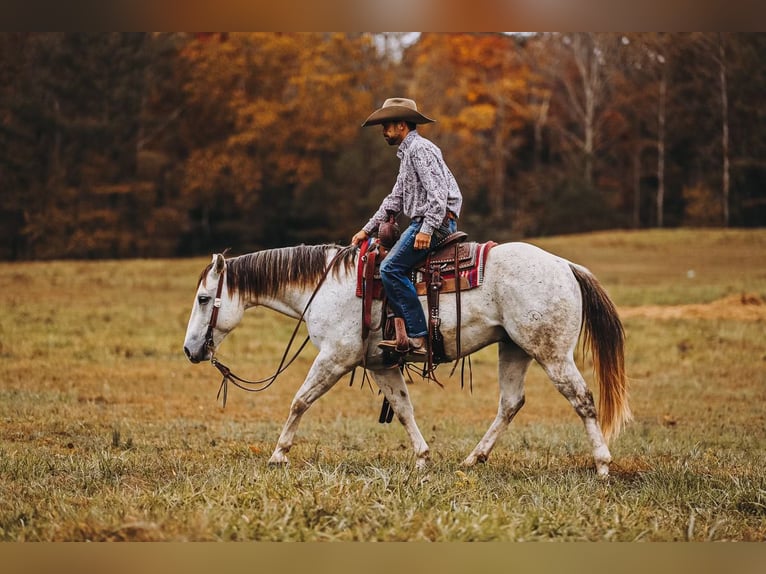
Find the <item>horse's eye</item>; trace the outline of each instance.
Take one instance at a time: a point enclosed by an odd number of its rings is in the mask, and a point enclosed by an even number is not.
[[[205,295],[201,295],[198,297],[198,301],[199,305],[203,306],[210,302],[211,298],[210,296]]]

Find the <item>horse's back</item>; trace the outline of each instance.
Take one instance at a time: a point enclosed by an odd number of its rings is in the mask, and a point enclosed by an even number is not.
[[[490,296],[501,307],[498,311],[504,328],[513,340],[532,355],[538,355],[541,346],[561,348],[568,348],[575,345],[580,330],[582,303],[579,286],[567,260],[528,243],[514,242],[497,245],[492,249],[486,263],[485,284]]]
[[[490,253],[486,266],[486,271],[511,279],[520,284],[532,283],[537,285],[541,281],[557,283],[565,283],[567,287],[573,284],[574,279],[570,269],[571,262],[530,243],[520,242],[510,242],[495,246]]]

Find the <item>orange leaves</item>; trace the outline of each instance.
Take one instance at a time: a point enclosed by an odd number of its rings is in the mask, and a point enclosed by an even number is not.
[[[533,88],[536,81],[529,68],[520,58],[520,50],[513,38],[503,34],[494,33],[490,34],[451,34],[425,35],[419,44],[413,48],[418,66],[416,81],[418,86],[428,86],[432,96],[426,99],[434,105],[441,105],[440,99],[449,99],[450,115],[464,116],[467,121],[478,121],[486,130],[499,116],[497,110],[504,107],[503,118],[508,119],[511,115],[528,116],[528,94]],[[440,92],[445,98],[434,97]]]
[[[476,196],[487,195],[492,202],[494,215],[501,220],[503,216],[503,198],[506,193],[506,174],[517,168],[517,149],[526,144],[520,133],[531,117],[539,115],[536,99],[530,96],[539,80],[531,73],[530,67],[522,58],[522,50],[513,36],[497,33],[483,34],[426,34],[412,50],[418,63],[413,84],[417,90],[412,96],[419,100],[423,99],[427,109],[439,120],[434,129],[442,131],[436,138],[458,140],[463,149],[471,149],[470,153],[458,153],[450,156],[451,167],[458,176],[463,193],[469,202]]]
[[[333,157],[345,150],[360,133],[360,125],[373,106],[371,94],[365,87],[372,85],[377,77],[377,58],[370,38],[362,35],[303,33],[231,33],[226,42],[199,42],[186,53],[190,79],[185,86],[191,109],[183,116],[191,148],[185,164],[184,193],[192,203],[211,204],[245,210],[266,205],[273,209],[275,193],[284,206],[299,205],[298,199],[305,190],[314,188],[327,178],[326,170]]]
[[[459,113],[457,118],[458,123],[462,124],[470,129],[481,130],[486,130],[490,129],[494,126],[497,116],[496,107],[490,104],[480,104],[464,107]]]
[[[244,103],[236,110],[236,132],[228,139],[231,143],[235,144],[242,141],[249,142],[253,133],[257,133],[261,134],[277,125],[286,111],[286,106],[264,99],[259,98],[250,100]]]

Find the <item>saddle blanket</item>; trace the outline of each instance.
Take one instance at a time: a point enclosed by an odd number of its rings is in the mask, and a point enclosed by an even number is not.
[[[491,241],[485,243],[467,242],[460,244],[459,259],[460,290],[466,290],[475,288],[483,284],[485,266],[489,251],[497,244]],[[442,265],[443,270],[440,275],[445,283],[441,291],[445,293],[455,291],[454,249],[449,247],[442,252],[431,255],[431,262]],[[364,293],[364,283],[366,256],[373,246],[374,238],[362,243],[357,266],[357,276],[356,297],[362,297]],[[383,299],[383,288],[379,270],[380,261],[376,261],[372,285],[372,299]],[[424,275],[424,268],[414,269],[411,277],[419,295],[425,295],[427,290],[426,279]]]

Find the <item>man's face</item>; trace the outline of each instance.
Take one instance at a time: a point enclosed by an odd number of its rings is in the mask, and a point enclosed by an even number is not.
[[[386,122],[382,124],[383,135],[388,144],[392,146],[401,144],[401,143],[408,133],[406,123],[402,121],[396,122]]]

